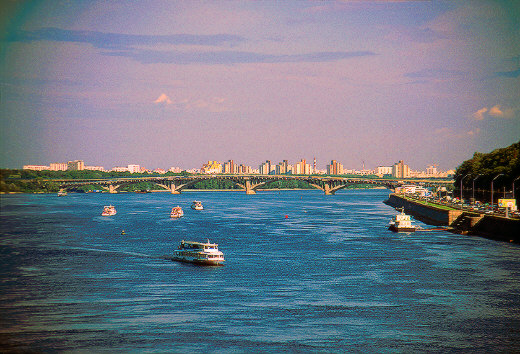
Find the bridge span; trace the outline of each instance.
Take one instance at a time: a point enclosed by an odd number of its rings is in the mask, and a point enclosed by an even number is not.
[[[406,184],[418,184],[428,187],[453,187],[453,181],[422,179],[394,179],[351,177],[314,176],[288,175],[258,175],[254,174],[242,175],[226,175],[201,175],[179,176],[147,177],[133,177],[101,179],[82,179],[52,180],[59,184],[60,190],[65,191],[68,189],[86,185],[98,185],[112,193],[117,193],[118,189],[126,185],[142,182],[149,182],[154,183],[173,194],[179,194],[184,189],[200,181],[216,179],[232,181],[246,192],[246,194],[255,194],[259,187],[275,181],[292,180],[303,181],[314,187],[323,191],[327,195],[333,195],[337,191],[352,185],[361,184],[366,184],[385,187],[389,189],[394,189],[399,186]]]

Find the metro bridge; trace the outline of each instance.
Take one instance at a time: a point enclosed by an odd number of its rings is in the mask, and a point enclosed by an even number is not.
[[[51,180],[58,183],[61,191],[86,185],[98,185],[112,193],[117,193],[119,188],[132,184],[142,182],[149,182],[154,183],[173,194],[179,194],[184,189],[198,182],[208,180],[225,180],[232,181],[246,192],[246,194],[255,194],[259,187],[275,181],[284,181],[292,180],[303,181],[314,187],[323,191],[327,195],[332,195],[339,190],[354,185],[365,184],[385,187],[389,189],[394,189],[399,186],[406,184],[412,184],[421,185],[425,187],[453,187],[454,180],[410,179],[398,179],[337,177],[323,176],[279,175],[259,175],[255,174],[231,175],[201,175],[179,176],[149,177],[134,177],[99,179],[71,179]]]

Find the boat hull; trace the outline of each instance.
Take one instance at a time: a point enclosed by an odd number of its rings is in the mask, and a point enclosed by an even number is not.
[[[416,230],[416,228],[414,227],[398,227],[394,225],[390,225],[388,229],[394,232],[415,232]]]
[[[222,266],[224,265],[222,260],[208,260],[194,259],[190,259],[179,257],[172,257],[171,259],[178,262],[189,263],[197,265],[206,266]]]

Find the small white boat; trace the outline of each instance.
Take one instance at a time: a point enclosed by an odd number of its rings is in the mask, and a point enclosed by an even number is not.
[[[117,212],[114,206],[110,205],[108,206],[104,206],[104,207],[103,211],[101,215],[104,216],[111,216],[116,214]]]
[[[213,265],[211,266],[223,265],[224,257],[223,252],[218,250],[218,244],[211,243],[208,238],[207,242],[181,241],[178,249],[174,250],[172,260],[197,264],[202,265]]]
[[[192,205],[191,206],[192,209],[197,210],[203,210],[204,208],[201,201],[193,201]]]
[[[184,214],[183,210],[182,209],[180,206],[177,206],[172,208],[170,215],[171,218],[179,218],[183,216]]]
[[[67,192],[65,191],[59,191],[57,194],[58,197],[65,196],[67,196]]]
[[[416,226],[412,224],[411,216],[404,213],[404,208],[402,208],[401,213],[394,216],[391,220],[389,224],[389,230],[396,232],[415,232],[416,230]]]

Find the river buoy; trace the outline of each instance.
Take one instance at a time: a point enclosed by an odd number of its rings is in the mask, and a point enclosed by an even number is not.
[[[286,220],[288,217],[288,215],[285,215]]]

